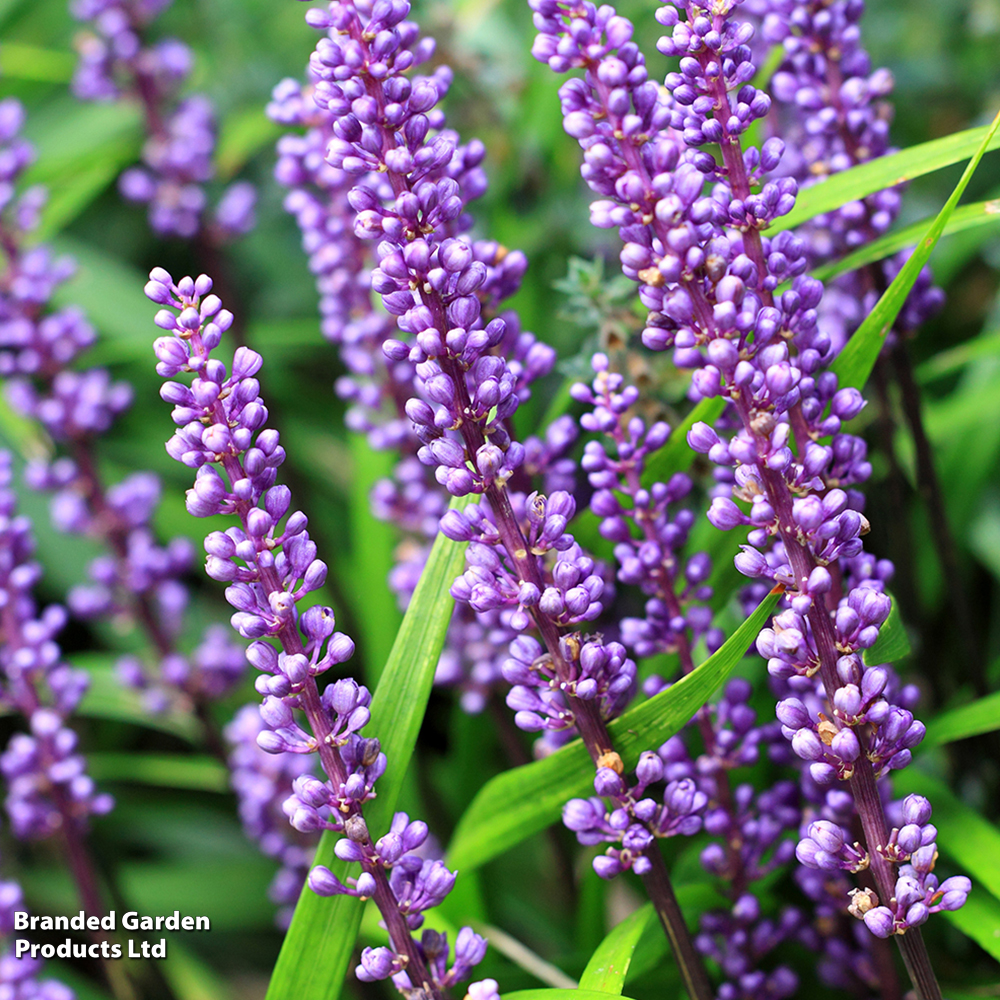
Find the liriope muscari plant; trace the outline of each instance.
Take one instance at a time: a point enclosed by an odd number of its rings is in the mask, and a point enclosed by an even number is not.
[[[328,571],[307,531],[308,516],[291,508],[291,490],[275,481],[286,455],[277,431],[267,427],[268,411],[260,396],[261,356],[245,346],[236,350],[230,369],[212,354],[233,322],[205,275],[175,281],[165,269],[152,270],[145,294],[163,307],[156,315],[156,325],[172,334],[156,340],[157,372],[165,379],[185,371],[195,373],[190,384],[166,381],[160,395],[175,406],[171,416],[179,428],[166,446],[171,457],[196,471],[195,485],[187,493],[187,509],[196,518],[225,514],[237,518],[238,526],[210,532],[205,541],[208,576],[228,584],[225,597],[236,610],[231,623],[242,638],[251,640],[246,657],[260,672],[255,685],[263,700],[257,746],[271,754],[318,754],[323,780],[305,772],[293,780],[293,794],[283,805],[292,827],[303,832],[328,830],[344,834],[336,849],[339,859],[360,863],[361,873],[344,885],[326,866],[316,865],[309,873],[309,887],[321,896],[343,894],[375,900],[389,934],[390,947],[365,948],[356,974],[367,982],[391,977],[403,993],[438,998],[450,986],[465,979],[486,953],[486,940],[467,927],[459,931],[451,950],[444,935],[427,928],[417,941],[411,932],[422,927],[424,911],[441,903],[456,881],[442,861],[419,853],[428,838],[428,825],[397,812],[387,833],[376,838],[367,830],[363,805],[375,796],[375,784],[389,764],[377,738],[360,736],[370,718],[368,689],[348,676],[318,690],[316,678],[352,657],[354,641],[336,629],[333,609],[317,604],[299,612],[299,602],[324,583]],[[485,980],[475,988],[486,997],[495,992]]]
[[[718,529],[750,528],[735,565],[745,576],[784,583],[788,606],[756,642],[779,694],[778,718],[795,754],[809,764],[808,779],[829,792],[818,812],[830,815],[807,826],[795,852],[802,865],[813,869],[872,873],[874,884],[852,888],[849,910],[878,938],[895,937],[919,996],[941,996],[918,930],[932,912],[963,906],[971,882],[961,875],[940,884],[933,871],[938,852],[927,800],[908,799],[902,806],[901,825],[890,828],[877,781],[891,770],[906,766],[925,729],[913,716],[911,693],[893,683],[889,669],[864,662],[892,606],[884,586],[892,568],[865,556],[861,538],[869,530],[855,486],[871,474],[863,442],[842,429],[865,405],[857,389],[840,386],[829,368],[837,347],[816,319],[823,285],[807,275],[807,243],[787,232],[770,241],[761,231],[794,207],[797,184],[779,171],[785,144],[779,139],[744,148],[747,128],[770,112],[771,98],[751,83],[756,71],[750,46],[754,26],[733,16],[736,6],[704,8],[694,3],[662,6],[656,19],[670,31],[657,42],[660,51],[681,61],[662,89],[647,80],[629,23],[608,8],[535,0],[536,56],[558,72],[583,67],[587,76],[570,80],[559,91],[566,129],[584,147],[584,178],[601,199],[592,204],[591,221],[599,227],[617,227],[623,240],[622,263],[650,314],[642,341],[652,350],[673,350],[675,364],[692,370],[692,391],[700,398],[724,397],[736,424],[721,434],[705,423],[694,424],[688,443],[731,475],[732,496],[749,504],[749,514],[729,496],[715,496],[708,517]],[[854,841],[849,826],[852,809],[860,821],[863,837]]]
[[[333,0],[305,16],[319,36],[304,81],[283,80],[266,111],[282,128],[275,173],[316,282],[322,335],[336,347],[347,428],[396,464],[370,495],[372,513],[404,538],[386,583],[405,610],[442,544],[466,559],[442,586],[434,612],[455,606],[435,678],[466,713],[513,711],[501,741],[527,785],[578,754],[577,782],[524,819],[527,837],[545,808],[565,889],[631,907],[641,884],[664,931],[684,990],[696,1000],[780,1000],[812,989],[802,970],[842,995],[898,1000],[906,986],[894,968],[900,959],[919,1000],[942,996],[920,931],[931,915],[964,907],[971,880],[941,875],[930,799],[891,788],[926,734],[915,713],[920,692],[878,654],[893,631],[892,564],[866,551],[865,485],[878,467],[862,437],[863,382],[844,378],[843,352],[905,263],[905,254],[820,282],[810,272],[882,237],[899,217],[904,189],[894,180],[788,229],[806,188],[890,154],[891,74],[873,69],[861,42],[862,0],[671,0],[655,12],[658,56],[641,51],[633,25],[613,8],[575,0],[529,0],[534,58],[559,75],[563,129],[581,147],[594,227],[617,233],[623,276],[634,284],[638,342],[565,360],[510,307],[530,263],[477,224],[471,208],[487,191],[487,147],[450,129],[442,109],[454,78],[405,0]],[[230,519],[204,538],[207,577],[223,584],[241,646],[216,625],[192,654],[182,620],[192,553],[182,540],[159,546],[152,526],[161,487],[151,472],[108,484],[99,439],[131,404],[132,387],[79,360],[96,336],[81,312],[50,304],[73,268],[32,242],[45,194],[14,191],[31,157],[17,101],[0,101],[0,368],[13,409],[43,430],[50,455],[27,466],[30,486],[52,491],[55,524],[107,547],[66,603],[81,620],[136,624],[149,651],[119,660],[120,682],[145,691],[146,709],[199,715],[205,744],[227,768],[245,832],[281,866],[269,890],[288,938],[268,997],[333,995],[367,903],[357,980],[389,980],[409,1000],[500,1000],[494,977],[460,987],[488,952],[476,879],[462,884],[426,824],[391,808],[407,762],[382,751],[378,695],[344,673],[355,649],[323,602],[329,569],[279,474],[287,456],[261,396],[262,355],[220,300],[222,271],[177,279],[157,266],[144,292],[157,306],[156,370],[177,427],[166,453],[195,475],[185,503],[193,517]],[[65,665],[53,638],[67,617],[57,606],[38,613],[28,521],[16,516],[8,459],[0,457],[0,622],[3,708],[27,724],[0,760],[15,837],[60,836],[87,910],[103,908],[85,838],[88,817],[112,808],[88,777],[67,719],[84,694],[83,676]],[[206,99],[179,96],[192,64],[182,42],[150,40],[148,27],[170,0],[77,0],[72,13],[88,24],[72,89],[84,100],[137,100],[146,126],[142,163],[118,178],[124,197],[148,204],[152,230],[212,253],[252,226],[253,192],[236,184],[210,220],[203,186],[212,179],[216,124]],[[760,683],[738,676],[658,730],[646,709],[678,703],[710,667],[742,657],[753,629]],[[925,270],[884,332],[887,359],[943,301]],[[612,933],[582,974],[583,990],[625,990],[623,936]],[[70,995],[9,954],[0,960],[0,985],[16,998]],[[261,703],[243,706],[218,739],[213,702],[239,683],[247,659]],[[664,371],[696,410],[683,424],[658,405]],[[497,943],[542,979],[565,986],[565,975],[498,934]],[[699,864],[716,891],[690,914],[677,899]],[[561,394],[531,435],[526,403],[564,376]],[[0,932],[25,903],[16,883],[0,885]],[[405,793],[415,803],[435,785],[421,776]],[[574,879],[566,829],[584,850]],[[306,965],[330,974],[300,986]],[[452,809],[427,800],[429,819]],[[236,341],[229,366],[217,356]]]
[[[128,168],[118,179],[120,194],[129,201],[147,205],[150,228],[161,237],[201,238],[215,244],[240,236],[253,228],[256,190],[245,180],[228,186],[209,215],[205,185],[215,177],[214,158],[218,127],[212,102],[204,93],[178,97],[193,68],[193,52],[181,39],[166,37],[153,42],[149,37],[149,26],[173,0],[72,0],[69,7],[74,18],[87,26],[75,38],[79,56],[71,90],[80,100],[102,102],[130,100],[139,105],[146,137],[141,156],[142,165]]]

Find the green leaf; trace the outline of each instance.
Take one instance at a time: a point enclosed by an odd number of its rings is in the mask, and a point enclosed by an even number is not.
[[[656,482],[666,482],[676,473],[686,471],[694,461],[696,454],[687,443],[687,434],[694,424],[701,421],[711,425],[721,416],[725,406],[725,400],[721,397],[702,398],[684,420],[673,429],[665,445],[652,455],[646,466],[642,479],[642,485],[647,488]]]
[[[918,366],[914,374],[919,384],[925,384],[939,378],[953,374],[975,361],[1000,356],[1000,331],[993,330],[984,333],[955,347],[938,353]]]
[[[588,989],[539,988],[517,991],[503,994],[501,1000],[610,1000],[621,995]]]
[[[370,688],[374,687],[391,651],[393,639],[402,619],[394,594],[387,585],[387,577],[394,564],[394,552],[398,539],[398,533],[394,525],[376,520],[370,512],[370,492],[375,483],[391,473],[397,459],[392,453],[372,449],[364,435],[354,433],[349,440],[355,467],[350,482],[350,519],[353,548],[351,563],[353,613],[361,631],[365,656],[365,682]]]
[[[4,42],[2,47],[3,73],[6,78],[55,83],[66,83],[71,79],[76,62],[75,56],[69,52],[12,42]]]
[[[945,911],[941,915],[979,945],[994,958],[1000,961],[1000,900],[989,894],[973,890],[962,908],[956,911]],[[950,989],[946,991],[948,997],[957,1000],[956,993]],[[981,997],[990,995],[979,992],[965,995]]]
[[[923,267],[927,262],[968,183],[1000,127],[1000,113],[991,124],[950,197],[904,266],[859,328],[852,336],[832,365],[841,386],[863,387],[876,361],[886,337]]]
[[[927,731],[921,746],[940,745],[1000,729],[1000,692],[995,692],[980,699],[940,714],[927,724]]]
[[[658,918],[651,903],[647,903],[624,919],[608,934],[590,958],[580,980],[580,988],[596,990],[621,995],[636,946],[647,928],[656,923]]]
[[[448,590],[464,566],[465,546],[439,535],[414,593],[371,703],[371,721],[365,732],[380,739],[388,760],[388,769],[379,782],[377,798],[365,809],[365,817],[374,838],[388,828],[420,727],[454,605]],[[304,887],[268,987],[267,1000],[337,1000],[354,947],[363,907],[353,896],[322,898]],[[349,866],[336,858],[332,849],[339,836],[327,832],[320,842],[314,862],[327,866],[344,880]],[[467,499],[452,501],[452,508],[464,508]]]
[[[231,112],[222,122],[216,154],[216,166],[219,177],[223,180],[229,180],[240,170],[249,159],[266,146],[272,145],[283,132],[282,127],[269,119],[259,103]]]
[[[983,887],[996,896],[1000,896],[1000,830],[952,793],[945,783],[912,766],[894,776],[893,787],[896,794],[917,793],[929,799],[933,808],[932,821],[938,829],[937,843],[940,851],[959,865],[962,870],[981,885],[973,887],[973,895]]]
[[[86,669],[90,678],[90,684],[76,712],[83,716],[118,720],[166,732],[195,743],[200,737],[200,728],[193,715],[176,712],[159,714],[149,712],[143,705],[141,692],[123,686],[115,674],[114,657],[103,654],[74,653],[67,658],[71,666]]]
[[[71,988],[75,995],[75,1000],[110,1000],[110,994],[104,990],[97,987],[93,981],[80,974],[70,963],[57,960],[50,960],[45,966],[45,978],[53,978]]]
[[[50,182],[48,200],[44,208],[39,226],[34,235],[39,241],[47,241],[65,228],[91,204],[113,181],[126,166],[135,160],[139,145],[129,136],[107,143],[99,155],[71,170],[66,171],[61,177]]]
[[[995,127],[991,125],[962,131],[875,159],[833,175],[823,182],[807,187],[799,191],[794,209],[787,215],[776,220],[767,231],[769,235],[799,226],[818,215],[835,210],[848,203],[975,156],[980,148],[989,151],[1000,147],[1000,136],[995,135]]]
[[[53,448],[49,438],[36,422],[14,410],[3,395],[0,395],[0,438],[5,446],[15,451],[26,460],[51,459]]]
[[[824,282],[867,265],[884,259],[907,247],[916,245],[934,219],[926,218],[885,236],[871,243],[841,259],[819,267],[812,272],[813,276]],[[945,236],[971,229],[1000,223],[1000,199],[993,199],[956,208],[941,235]]]
[[[516,965],[540,981],[558,989],[576,989],[578,984],[558,967],[544,960],[520,941],[495,926],[475,921],[473,929],[488,940],[490,948],[503,955]]]
[[[586,795],[592,790],[593,765],[583,744],[578,740],[545,758],[500,774],[484,786],[460,820],[449,848],[448,865],[453,869],[466,870],[481,865],[558,820],[563,804],[570,798]],[[629,770],[633,769],[642,751],[659,744],[681,729],[739,663],[763,626],[781,594],[774,590],[716,653],[676,684],[621,716],[608,726],[614,745]]]
[[[95,752],[87,755],[89,773],[97,780],[114,780],[199,791],[224,792],[229,789],[228,772],[221,762],[211,757],[200,755]]]
[[[905,627],[898,610],[898,602],[893,598],[888,618],[881,627],[876,642],[863,652],[863,660],[866,666],[872,666],[895,662],[910,654],[911,648]]]
[[[150,303],[142,291],[146,280],[143,274],[113,255],[90,244],[62,236],[52,243],[57,253],[70,253],[79,266],[74,278],[57,288],[53,296],[53,303],[60,307],[76,305],[83,309],[89,319],[102,334],[101,340],[87,353],[87,364],[120,363],[127,360],[140,359],[148,364],[154,335],[150,331]]]
[[[168,940],[168,960],[160,963],[160,968],[177,1000],[230,1000],[232,992],[223,978],[203,961],[192,951],[182,945],[175,935]]]

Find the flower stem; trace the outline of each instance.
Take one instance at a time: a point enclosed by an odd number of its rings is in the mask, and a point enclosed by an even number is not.
[[[688,931],[660,851],[656,848],[648,852],[647,856],[651,863],[651,869],[641,877],[672,948],[687,993],[694,1000],[713,1000],[714,994],[700,955],[696,951]]]

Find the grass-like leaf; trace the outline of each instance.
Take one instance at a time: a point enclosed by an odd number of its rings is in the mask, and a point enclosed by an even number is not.
[[[910,257],[869,315],[850,339],[832,365],[841,386],[863,387],[873,367],[884,342],[909,293],[942,234],[962,194],[985,153],[995,138],[1000,124],[1000,113],[991,124],[950,197]]]
[[[971,363],[1000,355],[1000,331],[988,330],[972,339],[947,350],[941,351],[919,365],[915,372],[916,380],[922,385],[953,374],[960,371]]]
[[[907,656],[911,650],[909,640],[898,607],[898,603],[893,598],[889,615],[881,627],[876,642],[863,652],[863,661],[868,667],[888,663],[893,663]]]
[[[979,945],[995,959],[1000,961],[1000,900],[990,894],[974,891],[960,910],[942,913],[941,915]],[[946,995],[953,1000],[959,1000],[963,996],[981,998],[985,995],[981,992],[960,994],[949,988]]]
[[[490,948],[503,955],[520,968],[547,985],[557,989],[577,989],[577,983],[558,967],[540,957],[523,943],[497,927],[476,921],[473,929],[488,940]]]
[[[768,229],[769,235],[788,229],[792,229],[817,216],[834,210],[848,203],[973,157],[981,147],[986,151],[1000,148],[1000,139],[992,125],[965,130],[872,160],[831,176],[827,180],[803,189],[799,192],[794,209],[787,215],[776,220]]]
[[[97,154],[64,171],[62,175],[52,180],[49,186],[49,196],[42,214],[41,222],[35,234],[39,240],[48,240],[71,224],[115,179],[122,170],[136,159],[140,145],[135,136],[127,135],[107,143]]]
[[[618,995],[622,992],[635,949],[644,932],[659,919],[651,903],[647,903],[619,923],[605,938],[592,955],[580,979],[580,988],[595,990]]]
[[[372,700],[371,721],[365,732],[380,739],[388,760],[388,770],[378,784],[378,795],[365,810],[365,818],[376,839],[389,825],[423,717],[453,607],[448,589],[463,568],[465,546],[439,535],[414,593]],[[364,906],[351,896],[319,897],[306,887],[301,894],[267,991],[267,1000],[336,1000],[345,978]],[[333,847],[339,835],[326,833],[320,841],[315,861],[335,871],[342,880],[347,877],[347,865],[335,858]],[[452,507],[465,507],[466,500],[454,500]]]
[[[349,511],[353,548],[351,564],[353,612],[361,633],[365,658],[365,683],[373,688],[391,652],[393,640],[402,618],[394,594],[387,585],[387,577],[394,563],[393,552],[399,536],[394,525],[373,519],[370,510],[370,493],[374,484],[391,472],[395,459],[391,453],[372,449],[364,435],[356,434],[351,437],[351,450],[354,461],[354,473],[351,478],[350,507]]]
[[[665,445],[653,454],[648,462],[642,478],[642,485],[647,488],[656,482],[666,482],[676,473],[686,471],[694,461],[696,454],[687,443],[687,433],[696,422],[703,421],[711,426],[721,415],[725,406],[725,400],[721,397],[703,398],[692,410],[684,420],[673,429]]]
[[[34,45],[5,41],[3,47],[3,73],[9,79],[17,79],[48,83],[67,83],[71,79],[76,62],[75,56],[71,52],[40,47]]]
[[[175,939],[169,941],[169,953],[170,961],[161,963],[161,968],[177,1000],[231,1000],[233,995],[226,980],[197,955]]]
[[[921,746],[939,745],[990,732],[1000,729],[1000,692],[995,692],[973,702],[942,713],[928,723],[926,735]]]
[[[841,259],[819,267],[812,272],[813,276],[824,282],[867,265],[884,259],[905,248],[916,245],[934,220],[926,218],[886,235]],[[941,234],[947,236],[971,229],[1000,224],[1000,199],[992,199],[960,207],[955,210]]]
[[[114,656],[106,654],[92,654],[76,653],[67,658],[72,666],[86,670],[91,681],[77,710],[78,714],[94,718],[112,719],[166,732],[191,742],[196,742],[199,737],[199,725],[192,714],[179,712],[152,713],[143,705],[141,693],[122,685],[115,672]]]
[[[224,792],[229,788],[229,773],[222,763],[214,758],[202,755],[121,753],[115,752],[96,752],[87,755],[89,773],[97,780],[117,780],[157,786],[199,791]]]
[[[460,820],[451,843],[448,858],[449,867],[466,870],[481,865],[558,820],[563,805],[569,798],[586,795],[592,791],[593,765],[582,742],[578,740],[546,758],[500,774],[485,785]],[[628,769],[634,768],[641,752],[659,744],[680,730],[740,662],[769,616],[781,593],[777,587],[714,655],[667,690],[624,714],[608,726],[616,748]]]

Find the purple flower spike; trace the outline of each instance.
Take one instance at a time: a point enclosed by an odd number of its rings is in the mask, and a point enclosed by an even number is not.
[[[422,912],[441,903],[456,880],[441,861],[415,855],[428,836],[426,825],[397,813],[387,834],[373,842],[362,809],[388,765],[378,739],[360,735],[370,718],[370,693],[350,678],[338,680],[319,693],[315,677],[352,657],[354,641],[336,630],[333,610],[316,604],[300,614],[298,601],[324,584],[326,568],[308,534],[306,515],[292,509],[290,490],[275,481],[284,456],[277,431],[266,427],[268,414],[256,377],[263,358],[243,346],[236,351],[230,369],[212,355],[232,317],[211,292],[213,282],[205,275],[177,280],[159,267],[151,272],[147,295],[164,308],[155,317],[158,328],[172,332],[180,352],[160,338],[156,352],[162,368],[193,373],[189,384],[168,383],[163,395],[174,404],[173,419],[180,429],[167,446],[168,453],[199,472],[187,504],[198,516],[235,515],[239,526],[208,534],[209,574],[228,583],[226,598],[235,609],[233,628],[251,642],[246,657],[261,672],[255,687],[263,697],[258,726],[247,716],[231,731],[241,764],[240,787],[245,825],[287,864],[278,877],[283,902],[303,879],[320,895],[344,894],[377,900],[390,935],[391,948],[365,949],[357,974],[366,981],[399,976],[405,967],[407,983],[417,982],[428,997],[439,1000],[451,976],[466,975],[485,949],[464,937],[453,969],[442,972],[437,963],[440,950],[430,951],[410,935],[423,922]],[[271,820],[278,794],[290,781],[291,791],[280,805],[292,828],[307,837],[325,829],[345,834],[335,847],[338,858],[362,864],[362,875],[343,883],[322,865],[306,875],[308,852],[295,850],[290,834],[272,836]],[[314,776],[307,765],[287,764],[317,753],[324,775]],[[248,745],[251,740],[263,753],[281,757],[280,765],[267,767]]]
[[[840,2],[819,6],[784,3],[769,6],[761,26],[767,43],[784,43],[786,59],[769,95],[754,86],[753,25],[741,19],[738,3],[707,10],[685,0],[675,0],[656,14],[667,30],[657,48],[680,62],[661,87],[650,80],[628,25],[612,9],[554,0],[531,0],[538,35],[532,53],[556,72],[584,70],[559,90],[566,130],[583,148],[583,176],[599,199],[590,209],[595,226],[620,230],[622,272],[635,281],[649,316],[642,340],[653,351],[671,350],[676,366],[692,370],[692,397],[723,397],[730,405],[725,431],[696,424],[688,442],[720,467],[711,521],[717,528],[749,527],[735,566],[746,576],[784,585],[787,605],[756,643],[782,698],[782,733],[808,769],[803,783],[811,800],[836,804],[816,819],[851,828],[853,801],[865,836],[857,847],[835,846],[829,828],[807,825],[798,851],[802,860],[824,870],[869,865],[882,900],[902,899],[887,919],[877,899],[856,904],[857,914],[881,937],[921,924],[934,907],[917,891],[898,897],[895,865],[908,858],[915,873],[929,873],[935,851],[916,822],[890,834],[876,782],[887,771],[905,766],[924,733],[888,667],[867,667],[861,655],[875,644],[891,605],[884,589],[891,570],[863,553],[863,536],[870,530],[856,486],[872,473],[864,442],[842,428],[862,407],[860,394],[840,386],[829,368],[850,332],[870,309],[857,295],[853,325],[829,319],[834,298],[807,271],[817,257],[807,238],[788,231],[768,236],[769,222],[793,210],[799,178],[847,169],[858,151],[875,156],[886,150],[886,118],[876,110],[890,83],[885,74],[871,74],[855,26],[864,6]],[[871,237],[893,216],[899,195],[892,191],[814,225]],[[801,126],[803,159],[778,139],[744,149],[748,125],[765,118],[769,129],[792,115]],[[615,496],[594,495],[606,536],[626,545],[630,536]],[[919,934],[897,935],[910,967],[933,977]],[[707,815],[705,825],[723,830],[725,815]],[[724,851],[706,851],[711,865],[723,868]],[[761,996],[762,980],[739,987]],[[595,488],[621,488],[610,480]]]
[[[31,733],[15,733],[0,759],[0,768],[9,786],[5,804],[15,836],[26,839],[47,838],[62,830],[75,842],[87,831],[89,816],[107,814],[115,805],[112,796],[98,791],[86,772],[86,763],[77,750],[77,734],[66,724],[88,688],[87,676],[64,663],[55,637],[66,623],[66,614],[58,605],[39,611],[32,592],[41,575],[41,567],[33,560],[34,544],[30,520],[17,514],[15,494],[11,487],[11,458],[8,452],[0,452],[0,569],[0,607],[7,609],[0,627],[0,701],[7,709],[22,715]]]
[[[150,472],[136,472],[114,485],[102,481],[95,441],[131,403],[132,389],[125,383],[113,382],[103,368],[79,369],[72,364],[94,340],[94,332],[78,309],[53,310],[48,301],[57,286],[73,273],[72,261],[51,259],[47,247],[25,247],[27,235],[36,222],[20,205],[31,191],[4,207],[0,224],[8,238],[0,304],[7,328],[20,331],[0,349],[0,373],[8,377],[8,398],[19,412],[42,423],[58,444],[61,455],[29,464],[26,478],[33,488],[52,492],[51,514],[57,530],[94,537],[107,550],[89,566],[90,583],[74,586],[67,597],[70,610],[82,619],[112,616],[123,622],[130,620],[143,630],[157,661],[154,666],[129,657],[120,665],[119,676],[128,686],[141,689],[146,707],[153,712],[197,710],[206,724],[206,741],[220,758],[226,754],[206,708],[209,702],[227,693],[243,677],[243,657],[218,628],[208,628],[199,647],[182,653],[177,644],[183,629],[188,594],[182,580],[195,555],[187,540],[177,537],[161,547],[151,528],[160,497],[160,480]],[[12,133],[3,147],[8,182],[14,183],[29,158],[30,146]],[[155,295],[161,295],[163,284],[151,281]]]
[[[180,40],[167,38],[154,43],[148,39],[149,23],[171,0],[151,4],[138,0],[80,0],[69,5],[74,18],[90,24],[76,37],[79,59],[73,81],[73,93],[82,100],[104,102],[134,97],[144,114],[147,139],[142,151],[142,165],[129,168],[119,178],[118,189],[125,200],[148,205],[149,226],[160,236],[190,239],[201,237],[217,244],[245,234],[254,226],[255,188],[246,182],[236,182],[224,192],[211,219],[207,219],[204,185],[213,178],[217,126],[213,107],[205,95],[194,95],[178,100],[178,93],[193,69],[192,53]]]

